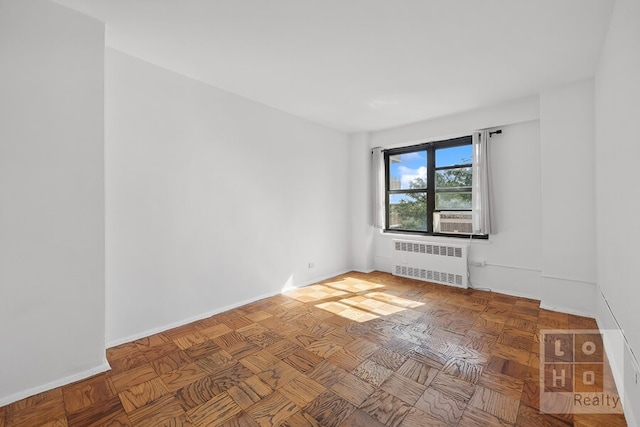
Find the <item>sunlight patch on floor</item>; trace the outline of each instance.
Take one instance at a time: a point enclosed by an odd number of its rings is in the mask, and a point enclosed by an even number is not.
[[[384,291],[385,286],[377,283],[347,277],[340,280],[312,285],[307,287],[292,290],[286,293],[287,296],[304,303],[319,302],[315,306],[331,313],[359,322],[364,322],[381,317],[395,314],[424,305],[424,303],[404,298],[389,292]],[[325,300],[340,298],[334,301]]]

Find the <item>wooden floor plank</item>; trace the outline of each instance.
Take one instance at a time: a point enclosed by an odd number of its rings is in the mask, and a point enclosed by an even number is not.
[[[188,357],[184,351],[177,351],[166,355],[155,360],[150,363],[158,375],[166,374],[176,370],[187,364],[192,362],[191,358]]]
[[[449,396],[435,389],[430,386],[415,404],[415,407],[444,423],[450,425],[455,425],[459,421],[466,406],[466,403],[462,401]]]
[[[300,407],[299,407],[277,391],[276,391],[253,405],[246,410],[253,420],[262,427],[277,426],[300,410]]]
[[[514,426],[514,424],[503,420],[495,416],[474,407],[475,406],[468,405],[463,414],[459,422],[458,427],[509,427]]]
[[[256,375],[255,375],[238,384],[226,391],[241,408],[246,410],[251,406],[272,393],[273,389],[269,385],[265,383]]]
[[[537,410],[523,404],[521,404],[519,408],[516,425],[519,427],[567,427],[573,425],[573,423],[567,423],[567,422],[549,415],[542,414]],[[610,426],[607,424],[596,424],[599,426]]]
[[[148,364],[145,364],[112,376],[111,379],[115,388],[119,392],[139,384],[153,379],[158,377],[158,375],[155,371],[152,366]]]
[[[207,402],[187,412],[189,418],[197,427],[206,426],[214,427],[220,425],[241,412],[241,409],[229,395],[225,392],[216,396]]]
[[[242,412],[220,424],[220,427],[260,427],[247,413]]]
[[[288,382],[278,389],[281,394],[300,407],[304,407],[312,401],[319,395],[325,391],[325,387],[311,379],[303,375],[297,375],[294,379]]]
[[[364,274],[351,272],[316,284],[262,300],[182,326],[106,350],[112,371],[23,399],[0,409],[0,427],[45,426],[220,426],[235,427],[282,426],[389,427],[456,426],[461,427],[556,426],[567,427],[626,426],[623,414],[571,414],[571,399],[567,396],[547,402],[555,414],[540,414],[541,331],[545,329],[597,329],[593,319],[540,309],[539,301],[488,292],[437,285],[376,272]],[[606,377],[594,385],[616,395],[615,383]],[[611,375],[606,359],[602,371]]]
[[[192,363],[185,365],[178,369],[167,374],[161,375],[161,379],[171,392],[174,392],[208,375],[204,370],[202,370],[194,361]]]
[[[239,362],[232,355],[222,349],[221,351],[209,355],[199,359],[195,362],[202,370],[210,374],[215,374],[234,365]]]
[[[110,399],[88,406],[73,414],[68,414],[67,418],[69,426],[90,426],[113,425],[130,425],[129,419],[117,395]]]
[[[206,376],[181,388],[175,392],[175,396],[179,401],[185,410],[187,411],[205,403],[219,393],[219,389],[216,384],[215,379],[210,376]]]
[[[256,375],[273,389],[278,389],[291,381],[302,374],[283,361],[279,361],[272,366]]]
[[[34,402],[27,404],[23,407],[18,404],[13,404],[14,406],[8,408],[6,416],[6,425],[10,427],[25,427],[38,426],[44,424],[49,421],[58,419],[65,416],[65,408],[63,398],[61,393],[57,393],[53,396],[48,396],[42,400],[38,400]]]
[[[115,374],[123,372],[144,364],[146,364],[149,362],[146,358],[143,353],[136,348],[136,350],[132,352],[122,355],[119,357],[108,357],[109,364],[111,367],[111,374],[115,375]]]
[[[381,389],[378,389],[372,394],[360,405],[360,409],[367,413],[373,418],[387,426],[392,427],[397,427],[402,421],[412,407],[413,406],[392,395]]]
[[[508,396],[487,388],[479,387],[476,391],[473,397],[469,403],[470,405],[495,416],[503,420],[511,423],[515,423],[518,416],[518,410],[520,405],[520,401]]]
[[[458,400],[468,402],[475,392],[476,386],[472,383],[453,376],[443,371],[441,371],[428,386]]]
[[[327,391],[321,395],[303,409],[307,412],[323,426],[330,427],[339,427],[345,419],[347,419],[356,408],[355,406],[331,392]]]
[[[427,426],[432,427],[451,427],[452,424],[450,424],[434,415],[423,411],[414,407],[407,414],[401,423],[401,427],[423,427]]]
[[[74,413],[86,407],[111,398],[116,395],[116,390],[108,374],[101,374],[85,380],[66,386],[62,388],[65,407],[67,413]]]
[[[382,384],[381,389],[399,398],[410,405],[414,405],[424,392],[428,386],[423,385],[395,372]]]
[[[158,377],[153,379],[139,384],[121,392],[118,395],[126,412],[129,413],[141,407],[146,405],[163,396],[169,394],[169,390],[163,382]]]
[[[380,387],[385,380],[393,373],[393,371],[369,359],[367,359],[354,369],[353,373],[357,376],[370,383],[375,387]]]
[[[350,373],[346,373],[336,382],[330,387],[334,393],[358,407],[375,391],[375,387],[364,380]]]
[[[344,420],[340,427],[385,427],[385,425],[365,412],[359,409],[354,410],[350,416]]]

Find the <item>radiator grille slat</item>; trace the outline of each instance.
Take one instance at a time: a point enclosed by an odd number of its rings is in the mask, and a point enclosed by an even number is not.
[[[446,246],[418,243],[409,243],[396,241],[394,244],[395,250],[400,251],[427,254],[432,254],[459,258],[463,258],[463,248],[455,246]]]
[[[449,273],[436,271],[417,268],[395,265],[395,274],[429,281],[445,282],[449,284],[460,286],[463,284],[463,276],[458,274]]]
[[[467,287],[467,261],[468,245],[449,245],[445,244],[415,241],[410,241],[394,239],[392,247],[394,266],[392,271],[395,275],[461,287]]]

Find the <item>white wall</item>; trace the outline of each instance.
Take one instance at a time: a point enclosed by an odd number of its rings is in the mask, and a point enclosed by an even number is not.
[[[106,369],[104,323],[104,271],[103,90],[104,26],[98,22],[47,1],[0,0],[0,210],[0,367],[0,407],[4,404]]]
[[[640,324],[635,306],[640,296],[635,266],[640,230],[632,227],[612,232],[612,226],[634,222],[640,215],[636,184],[640,145],[635,126],[640,113],[640,3],[634,0],[617,0],[595,79],[555,88],[529,99],[368,134],[345,136],[108,49],[106,53],[106,113],[104,109],[104,29],[101,23],[46,1],[0,0],[0,284],[0,340],[5,343],[0,354],[0,405],[105,369],[105,318],[109,345],[202,317],[216,311],[353,268],[390,271],[390,238],[370,228],[370,147],[389,147],[465,134],[477,128],[500,127],[505,133],[492,139],[492,158],[498,232],[487,241],[472,242],[471,258],[486,261],[488,266],[471,268],[474,285],[541,299],[545,306],[575,312],[595,312],[602,328],[622,328],[629,345],[609,347],[616,374],[625,392],[625,409],[630,425],[639,425],[640,387],[634,382],[637,366],[631,352],[640,355]],[[556,182],[575,179],[569,199]],[[105,306],[105,196],[106,200],[106,315]],[[105,154],[103,141],[105,119],[107,142]],[[585,212],[577,220],[571,215],[577,210]]]
[[[350,200],[351,228],[351,268],[357,271],[370,272],[374,270],[373,255],[374,233],[372,226],[372,189],[371,168],[372,164],[371,149],[369,143],[369,133],[364,132],[349,135]]]
[[[589,79],[549,90],[540,94],[541,171],[542,245],[542,286],[541,293],[542,305],[551,309],[593,316],[595,311],[596,281],[595,192],[595,153],[593,80]]]
[[[480,128],[500,128],[504,133],[492,136],[490,153],[493,187],[495,233],[487,240],[472,240],[470,254],[471,260],[487,262],[485,267],[470,266],[473,286],[539,299],[543,307],[573,313],[593,316],[595,312],[595,209],[593,80],[587,80],[548,90],[538,96],[514,101],[510,103],[369,134],[370,146],[392,147],[468,134]],[[374,264],[376,269],[391,272],[391,239],[402,235],[372,231],[374,238]],[[457,239],[411,236],[419,240],[461,241]]]
[[[541,192],[540,184],[541,178],[539,135],[539,121],[534,121],[498,127],[504,131],[501,135],[494,135],[490,141],[490,162],[493,196],[493,208],[492,212],[495,234],[491,235],[488,241],[473,241],[470,253],[472,259],[486,261],[487,267],[471,267],[471,276],[474,286],[489,288],[495,291],[535,298],[539,298],[541,259],[541,212],[540,208]]]
[[[370,136],[370,143],[372,147],[378,146],[387,148],[422,142],[426,139],[437,139],[457,136],[461,134],[468,134],[474,130],[539,119],[539,106],[538,95],[526,98],[519,99],[512,102],[491,106],[485,108],[423,121],[399,127],[373,132]]]
[[[620,325],[630,345],[628,349],[612,356],[617,359],[626,394],[625,411],[628,419],[633,419],[636,426],[640,424],[640,386],[635,381],[635,372],[629,348],[640,358],[640,320],[638,306],[640,299],[640,288],[638,284],[638,269],[640,229],[634,225],[640,217],[640,200],[638,196],[638,166],[640,162],[640,139],[638,129],[640,114],[640,3],[636,0],[617,0],[614,9],[608,34],[601,55],[595,79],[597,227],[597,277],[602,293],[600,299],[599,324],[615,326],[614,315]],[[605,298],[612,311],[605,304]]]
[[[301,285],[348,270],[350,257],[348,145],[346,135],[324,128],[174,73],[107,48],[106,75],[106,200],[107,340],[109,344],[121,342],[197,318],[233,305],[278,292],[287,285]]]
[[[488,264],[484,267],[471,267],[471,276],[474,286],[488,287],[496,291],[532,297],[539,297],[541,277],[541,239],[540,178],[539,110],[538,97],[531,97],[506,104],[414,124],[398,128],[375,132],[370,135],[370,146],[391,147],[470,134],[473,130],[498,126],[504,132],[500,135],[494,135],[491,140],[491,158],[495,207],[494,211],[498,232],[488,240],[473,240],[469,256],[475,260],[484,260]],[[375,242],[373,250],[375,269],[391,272],[391,239],[398,236],[404,239],[408,236],[381,232],[373,232]],[[411,237],[420,240],[440,240],[460,243],[459,239],[424,237]]]

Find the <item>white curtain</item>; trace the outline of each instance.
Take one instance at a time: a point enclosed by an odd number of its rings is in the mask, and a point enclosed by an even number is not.
[[[385,170],[383,148],[377,147],[372,149],[372,165],[371,169],[372,173],[372,178],[373,206],[372,204],[373,212],[373,225],[375,228],[382,229],[385,227]]]
[[[472,194],[473,228],[473,234],[495,234],[495,226],[492,230],[491,206],[492,204],[491,197],[491,185],[489,161],[489,140],[490,136],[488,130],[474,131],[472,137],[473,150],[472,183],[473,181]]]

